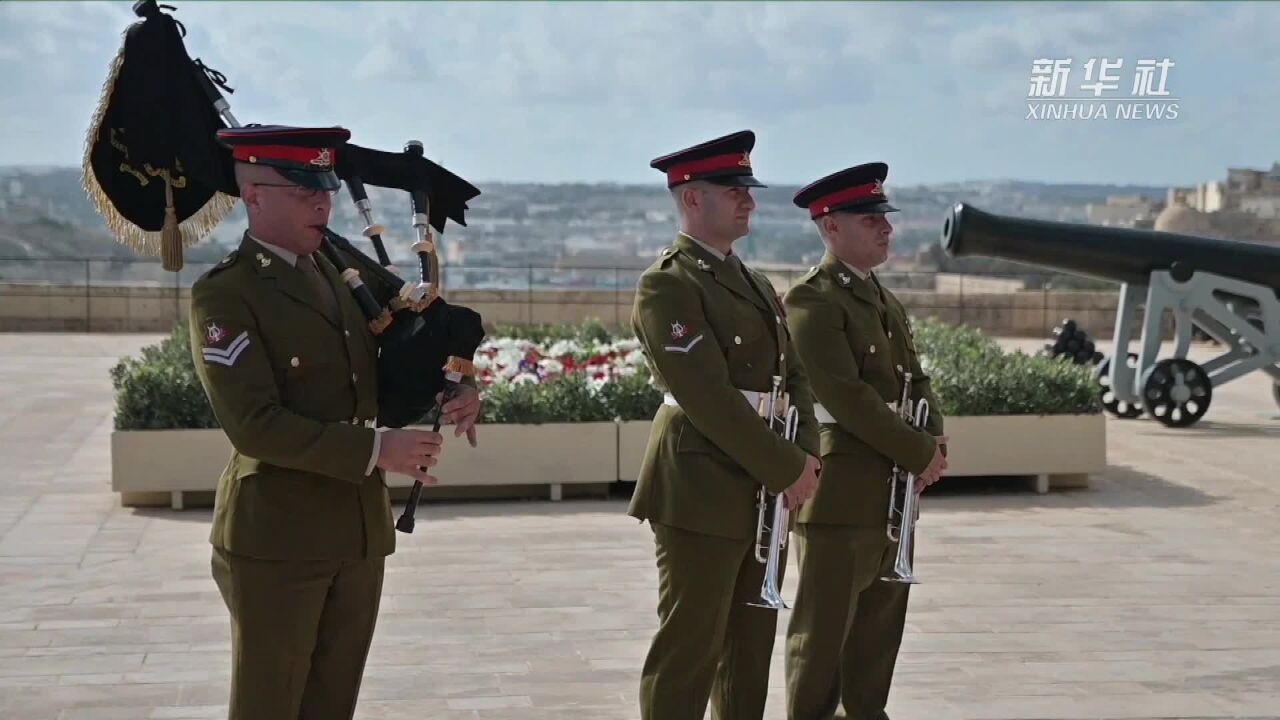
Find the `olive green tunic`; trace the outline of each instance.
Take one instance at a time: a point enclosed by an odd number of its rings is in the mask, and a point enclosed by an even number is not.
[[[937,400],[921,367],[907,313],[897,298],[871,275],[864,280],[829,253],[788,292],[785,301],[795,344],[817,401],[834,422],[824,422],[821,432],[822,468],[819,490],[799,513],[796,542],[801,576],[788,631],[787,652],[788,718],[815,720],[835,717],[840,704],[849,718],[882,718],[905,621],[909,586],[879,581],[892,568],[896,547],[886,536],[891,471],[895,463],[916,474],[927,467],[944,424]],[[911,399],[926,398],[931,410],[925,429],[913,429],[894,410],[902,395],[905,371],[912,373]]]
[[[735,258],[721,259],[682,234],[640,278],[632,320],[658,388],[671,397],[657,412],[629,512],[652,525],[659,578],[658,626],[642,672],[640,695],[641,716],[647,720],[701,720],[710,701],[713,719],[752,720],[763,716],[777,612],[747,605],[760,594],[764,567],[754,556],[758,491],[763,487],[777,494],[799,478],[807,453],[817,457],[818,441],[807,381],[797,365],[780,302],[766,278],[741,266]],[[783,379],[800,419],[795,443],[769,428],[741,391],[771,391],[774,375]]]

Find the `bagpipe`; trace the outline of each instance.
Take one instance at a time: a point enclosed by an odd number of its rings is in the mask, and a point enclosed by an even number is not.
[[[239,194],[231,152],[214,138],[218,128],[241,126],[220,90],[234,92],[223,75],[189,56],[184,43],[186,28],[166,11],[177,9],[151,0],[139,0],[132,7],[139,20],[130,25],[113,60],[86,138],[83,165],[83,187],[116,238],[141,254],[159,255],[164,269],[176,272],[183,266],[183,248],[196,244],[233,208]],[[481,193],[472,184],[425,158],[421,142],[409,141],[401,152],[381,151],[346,142],[336,150],[335,171],[346,186],[366,226],[363,234],[373,245],[376,261],[336,232],[326,229],[320,250],[341,273],[378,340],[378,424],[399,428],[439,414],[438,393],[449,395],[466,376],[475,376],[471,361],[484,336],[480,315],[471,309],[447,303],[440,295],[439,264],[433,230],[442,234],[449,219],[464,227],[467,202]],[[405,281],[393,268],[367,194],[367,185],[406,191],[416,239],[411,248],[418,257],[417,280]]]

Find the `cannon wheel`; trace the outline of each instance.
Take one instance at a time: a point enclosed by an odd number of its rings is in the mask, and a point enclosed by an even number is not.
[[[1100,396],[1104,409],[1117,418],[1126,419],[1133,419],[1139,417],[1143,414],[1143,408],[1138,404],[1119,400],[1111,390],[1109,374],[1109,365],[1111,361],[1111,356],[1107,356],[1095,367],[1094,374],[1095,380],[1100,387]],[[1136,353],[1128,353],[1128,364],[1130,368],[1136,368],[1138,357]]]
[[[1184,358],[1170,358],[1158,362],[1145,373],[1142,382],[1142,397],[1145,410],[1152,417],[1168,427],[1184,427],[1195,423],[1206,413],[1212,399],[1212,389],[1209,377],[1201,366]]]

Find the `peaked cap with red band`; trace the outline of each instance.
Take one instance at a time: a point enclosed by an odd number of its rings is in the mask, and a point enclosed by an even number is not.
[[[751,130],[738,132],[693,146],[652,160],[650,166],[666,174],[668,189],[692,180],[702,180],[724,186],[767,187],[753,176],[749,155],[755,144],[755,135]]]
[[[833,212],[843,212],[861,214],[896,212],[897,208],[888,203],[883,187],[883,182],[887,176],[888,166],[880,161],[852,167],[827,176],[804,187],[793,198],[794,205],[808,210],[813,220]]]
[[[290,181],[304,187],[330,191],[339,189],[342,185],[335,171],[338,150],[350,137],[350,132],[342,127],[307,128],[272,125],[248,125],[243,127],[218,129],[216,133],[217,140],[231,149],[233,158],[237,162],[270,166]]]

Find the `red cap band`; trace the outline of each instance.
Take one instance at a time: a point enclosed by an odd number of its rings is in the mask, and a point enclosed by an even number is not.
[[[316,166],[317,170],[327,170],[333,167],[336,155],[336,148],[320,148],[289,145],[238,145],[232,148],[232,155],[235,160],[243,162],[257,162],[261,160],[280,160]]]
[[[692,179],[692,175],[721,170],[738,169],[745,169],[748,175],[751,171],[749,154],[744,152],[730,153],[676,164],[668,168],[666,172],[669,186]]]
[[[812,219],[830,211],[831,206],[839,205],[850,201],[868,197],[877,196],[883,198],[883,191],[880,181],[848,187],[818,198],[809,204],[809,208]]]

